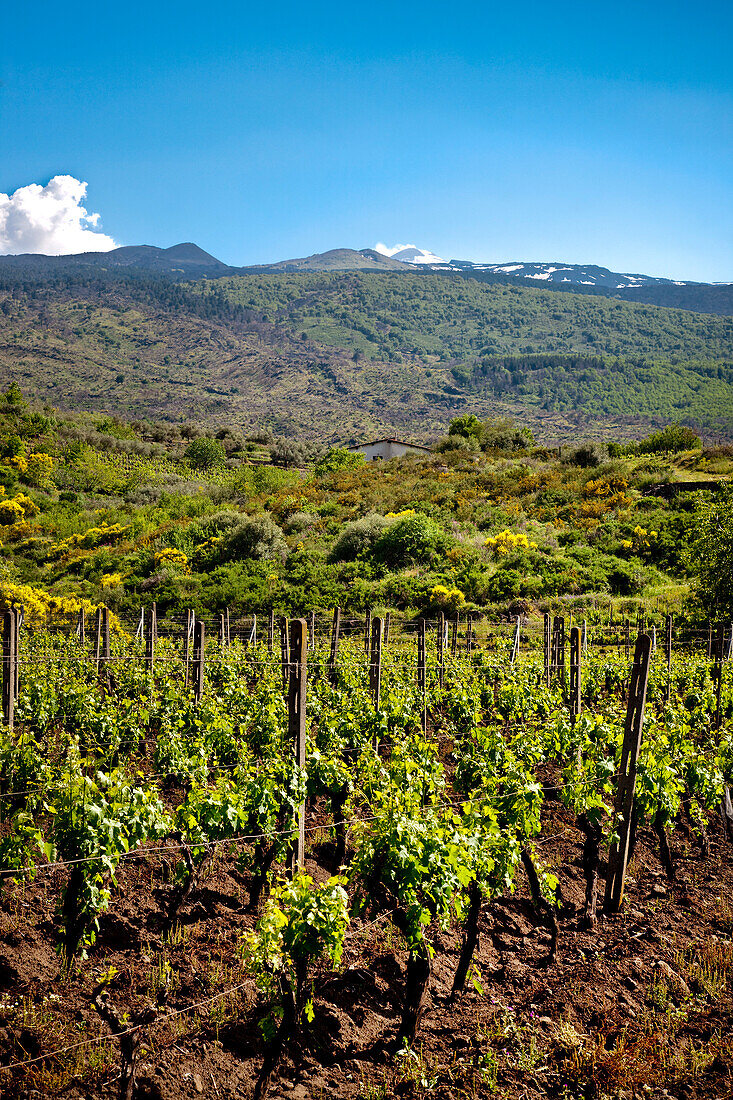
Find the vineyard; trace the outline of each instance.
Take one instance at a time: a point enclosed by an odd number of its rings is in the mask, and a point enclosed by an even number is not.
[[[730,623],[697,632],[667,619],[613,622],[596,613],[574,624],[561,617],[497,623],[466,615],[434,620],[311,614],[308,619],[157,617],[153,608],[127,624],[101,608],[94,621],[25,623],[16,609],[3,616],[3,727],[0,736],[0,1094],[7,1097],[292,1097],[590,1097],[651,1095],[730,1096],[733,1044],[727,1030],[733,986],[733,682]]]

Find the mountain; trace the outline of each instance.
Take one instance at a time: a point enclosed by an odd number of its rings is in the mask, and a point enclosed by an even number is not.
[[[446,262],[431,251],[422,249],[413,246],[409,246],[392,254],[391,258],[407,264],[416,265],[446,266]]]
[[[17,272],[34,277],[46,277],[63,276],[71,272],[92,269],[102,272],[123,271],[133,274],[159,274],[175,279],[186,279],[216,276],[232,273],[236,270],[223,263],[193,243],[186,242],[165,249],[150,245],[124,246],[105,252],[60,256],[47,256],[36,254],[24,254],[12,256],[0,256],[0,276]]]
[[[411,246],[389,255],[375,249],[333,249],[306,257],[283,260],[270,264],[242,267],[226,265],[193,243],[184,243],[164,249],[148,245],[122,247],[109,252],[62,256],[25,255],[0,257],[0,280],[61,278],[94,270],[101,279],[123,273],[133,278],[160,277],[176,282],[205,278],[212,279],[239,274],[394,271],[418,271],[451,275],[495,285],[542,285],[551,290],[604,296],[720,315],[733,315],[733,283],[709,284],[673,280],[640,274],[619,273],[594,265],[513,261],[499,264],[490,264],[464,260],[445,261],[429,250]]]
[[[279,272],[291,273],[300,272],[382,270],[404,270],[404,265],[372,249],[357,250],[342,248],[331,250],[306,257],[281,261],[270,264],[238,269],[241,274],[254,273]]]
[[[469,261],[451,261],[449,266],[459,268],[465,271],[486,271],[518,278],[554,283],[582,285],[618,289],[655,285],[675,285],[672,280],[637,274],[618,273],[600,266],[561,263],[513,262],[498,264],[482,264]],[[676,285],[685,285],[679,281]]]

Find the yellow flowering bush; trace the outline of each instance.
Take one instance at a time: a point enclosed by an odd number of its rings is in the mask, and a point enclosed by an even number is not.
[[[22,505],[16,499],[0,500],[0,525],[11,525],[20,521],[24,518],[24,511]]]
[[[583,495],[588,497],[592,496],[601,497],[611,496],[620,493],[628,487],[628,479],[621,477],[614,476],[612,477],[601,477],[597,479],[588,481],[583,488]]]
[[[492,552],[500,555],[509,553],[516,550],[538,549],[538,544],[530,540],[526,534],[519,532],[513,532],[508,529],[506,529],[497,535],[486,539],[484,545]]]
[[[101,588],[108,589],[119,587],[123,584],[123,575],[119,572],[112,572],[112,573],[101,575],[99,583]]]
[[[465,603],[465,595],[461,590],[455,587],[449,588],[443,585],[438,584],[433,587],[430,593],[431,601],[440,607],[445,610],[452,611],[456,610]]]
[[[620,545],[627,549],[643,550],[650,547],[652,541],[657,535],[657,531],[649,531],[637,524],[632,532],[633,538],[622,540]]]
[[[52,617],[63,616],[72,619],[83,609],[88,616],[97,610],[97,605],[86,599],[79,600],[69,596],[56,596],[27,584],[17,584],[0,580],[0,609],[8,609],[14,605],[23,607],[26,621],[44,624]],[[110,628],[113,632],[125,638],[129,637],[123,629],[117,616],[110,612],[109,616]]]
[[[3,463],[15,469],[22,474],[26,473],[28,464],[26,458],[22,455],[13,455],[3,459]]]
[[[8,525],[15,524],[39,514],[39,508],[25,493],[17,492],[14,497],[6,500],[0,500],[0,525]]]
[[[415,509],[410,508],[397,512],[390,512],[386,514],[385,518],[392,520],[396,519],[400,519],[411,516],[416,514]]]
[[[89,528],[86,532],[73,534],[50,548],[49,557],[59,557],[78,549],[87,549],[95,547],[104,542],[112,542],[119,538],[128,531],[129,527],[118,523],[109,525],[103,524],[98,527]]]
[[[188,569],[188,559],[185,553],[178,549],[173,547],[169,547],[156,552],[154,556],[155,566],[166,565],[184,570]]]

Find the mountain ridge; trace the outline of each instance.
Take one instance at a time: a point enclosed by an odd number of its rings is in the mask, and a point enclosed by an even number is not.
[[[524,286],[541,285],[553,291],[610,296],[623,300],[721,315],[733,315],[733,283],[705,283],[640,274],[622,273],[594,264],[571,264],[563,262],[515,261],[493,264],[464,260],[443,261],[428,251],[410,246],[391,256],[374,249],[333,248],[322,253],[265,264],[242,266],[227,265],[192,242],[184,242],[165,248],[149,245],[124,246],[105,252],[60,256],[47,256],[30,253],[12,256],[0,256],[0,276],[11,277],[16,273],[25,277],[42,279],[93,270],[102,275],[107,272],[124,272],[132,276],[160,275],[174,281],[254,274],[368,271],[415,272],[454,275],[487,283]]]

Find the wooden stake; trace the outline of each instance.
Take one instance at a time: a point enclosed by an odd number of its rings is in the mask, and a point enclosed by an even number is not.
[[[713,671],[713,677],[715,681],[716,706],[715,713],[715,729],[719,730],[721,726],[722,716],[722,678],[723,666],[724,638],[725,630],[724,625],[721,621],[717,628],[715,643],[715,661]]]
[[[193,656],[193,681],[194,697],[197,703],[201,700],[204,688],[205,672],[205,624],[203,620],[198,620],[195,624],[194,633]]]
[[[187,689],[189,683],[191,642],[193,634],[195,616],[192,609],[187,609],[183,640],[184,685]]]
[[[383,618],[376,617],[372,620],[371,629],[371,642],[369,672],[369,686],[375,710],[379,710],[381,687],[381,670],[382,644],[384,625]]]
[[[367,609],[365,619],[364,651],[368,655],[370,651],[370,634],[372,613],[370,609]]]
[[[101,608],[97,607],[95,614],[94,656],[94,660],[97,671],[99,669],[101,642],[102,619]]]
[[[457,612],[452,622],[451,633],[451,643],[450,650],[452,658],[455,658],[457,653],[458,635],[459,621],[460,617]]]
[[[389,641],[389,637],[391,621],[391,613],[387,610],[384,620],[384,627],[383,646],[386,647]]]
[[[667,680],[665,692],[665,698],[666,702],[670,702],[671,692],[671,678],[672,656],[673,634],[673,616],[669,613],[666,618],[665,643],[665,651],[667,675]]]
[[[581,693],[581,671],[582,635],[580,627],[574,626],[570,632],[570,678],[569,693],[570,712],[574,721],[580,714],[582,708]]]
[[[2,702],[3,718],[8,730],[12,732],[14,725],[14,715],[17,653],[16,648],[16,617],[17,613],[14,608],[3,612],[2,657]]]
[[[550,614],[546,612],[543,619],[544,629],[543,639],[544,645],[544,669],[545,685],[549,688],[551,680],[553,643],[552,622]]]
[[[101,609],[101,642],[102,648],[101,657],[101,661],[105,663],[109,661],[111,656],[110,643],[109,610],[104,604]]]
[[[301,769],[305,769],[306,751],[306,708],[307,686],[307,622],[303,619],[290,620],[289,640],[290,670],[288,696],[288,727],[294,750],[295,762]],[[291,875],[303,867],[305,858],[305,802],[302,802],[296,811],[294,823],[294,834],[291,852]]]
[[[287,619],[283,617],[280,620],[280,634],[281,662],[283,686],[283,691],[287,696],[290,668],[288,630]]]
[[[607,914],[618,913],[623,898],[628,857],[631,819],[633,810],[637,763],[642,738],[643,722],[651,652],[651,639],[647,634],[638,635],[635,648],[633,668],[631,674],[623,743],[614,813],[614,828],[620,838],[610,846],[604,909]]]
[[[156,635],[154,620],[155,612],[153,607],[148,618],[147,627],[145,634],[145,660],[150,672],[153,673],[154,669],[155,647]]]
[[[422,701],[422,724],[423,730],[425,733],[427,724],[426,701],[426,641],[425,620],[421,618],[419,621],[418,632],[417,673],[417,685]]]
[[[340,629],[340,622],[341,612],[339,606],[334,609],[328,666],[328,671],[329,679],[333,682],[335,678],[338,657],[338,653]]]
[[[513,665],[516,661],[519,652],[521,632],[521,616],[518,615],[515,629],[510,659],[510,663]]]
[[[267,644],[269,654],[272,654],[274,646],[274,631],[275,619],[274,608],[270,608],[269,612],[268,621]]]
[[[438,673],[438,682],[441,689],[444,687],[444,654],[445,632],[445,617],[443,612],[441,611],[438,618],[436,638],[437,669]]]

